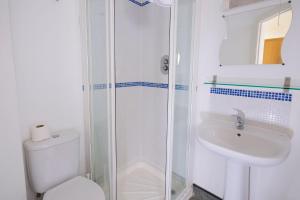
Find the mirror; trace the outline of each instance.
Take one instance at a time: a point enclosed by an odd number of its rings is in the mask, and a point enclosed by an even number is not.
[[[224,5],[225,3],[224,7],[227,9],[230,9],[238,7],[247,5],[259,2],[266,1],[264,0],[224,0]]]
[[[242,12],[240,7],[234,10],[241,10],[238,12],[231,12],[230,14],[223,16],[226,26],[226,31],[224,39],[220,49],[220,62],[221,66],[228,65],[242,65],[265,64],[285,64],[281,54],[281,48],[292,22],[292,9],[290,3],[285,3],[262,8],[258,8]]]

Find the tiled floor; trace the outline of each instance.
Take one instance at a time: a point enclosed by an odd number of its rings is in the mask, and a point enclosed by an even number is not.
[[[193,191],[194,189],[194,193],[195,195],[191,198],[189,199],[191,200],[222,200],[222,199],[217,197],[210,193],[196,186],[194,186]]]
[[[192,200],[220,200],[218,198],[206,196],[201,196],[203,197],[199,196],[195,196],[189,199]]]

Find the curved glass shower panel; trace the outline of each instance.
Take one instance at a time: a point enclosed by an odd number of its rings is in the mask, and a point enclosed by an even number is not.
[[[190,99],[191,67],[192,35],[193,12],[194,0],[177,0],[177,40],[176,44],[177,52],[176,75],[175,80],[176,84],[174,106],[174,121],[173,142],[172,187],[172,199],[176,199],[187,186],[187,179],[188,171],[187,173],[188,159],[188,139],[190,128]]]
[[[110,199],[110,176],[111,172],[110,157],[110,135],[112,134],[109,125],[111,117],[110,104],[110,91],[111,93],[109,78],[109,66],[107,58],[108,57],[107,36],[107,28],[108,28],[106,16],[107,16],[107,9],[106,0],[87,0],[87,12],[88,38],[89,60],[89,77],[91,90],[90,95],[91,126],[91,131],[92,153],[91,157],[92,161],[92,177],[95,182],[99,184],[104,191],[106,199]]]

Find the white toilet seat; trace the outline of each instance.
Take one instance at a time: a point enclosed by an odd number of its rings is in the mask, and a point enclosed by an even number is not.
[[[55,187],[46,192],[44,196],[43,200],[105,200],[105,196],[103,191],[100,186],[99,186],[94,182],[83,177],[79,176],[78,176]]]

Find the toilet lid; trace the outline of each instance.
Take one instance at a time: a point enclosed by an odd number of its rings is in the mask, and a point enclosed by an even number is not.
[[[43,200],[105,200],[105,196],[103,191],[100,186],[99,186],[94,182],[83,177],[78,176],[55,187],[46,192],[44,196]]]

